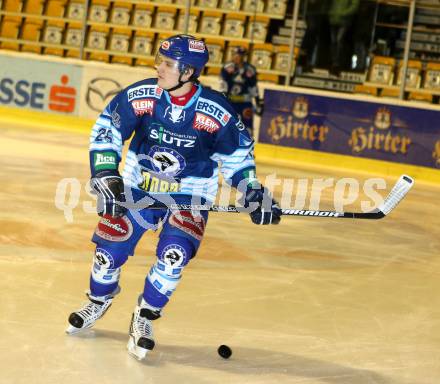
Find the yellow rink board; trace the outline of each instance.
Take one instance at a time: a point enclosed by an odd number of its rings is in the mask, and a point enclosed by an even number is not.
[[[304,165],[321,168],[349,169],[377,175],[392,176],[398,176],[402,174],[407,174],[413,177],[417,181],[440,184],[440,170],[426,167],[355,157],[346,155],[334,154],[268,144],[258,143],[255,151],[257,160],[268,164],[289,166]],[[94,121],[89,119],[54,114],[7,107],[0,107],[0,121],[7,125],[8,121],[15,126],[33,127],[43,129],[73,131],[89,134]]]

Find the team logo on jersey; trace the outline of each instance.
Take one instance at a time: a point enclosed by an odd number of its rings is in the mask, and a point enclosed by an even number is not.
[[[129,239],[133,232],[133,227],[129,219],[125,216],[119,218],[115,218],[108,215],[101,218],[95,231],[95,234],[104,239],[117,242],[121,242]]]
[[[198,111],[203,112],[213,117],[220,122],[222,126],[226,126],[229,121],[232,115],[224,109],[221,105],[210,100],[200,97],[197,101],[195,110]]]
[[[176,151],[172,149],[164,147],[154,146],[150,150],[149,154],[150,162],[155,171],[161,174],[164,174],[168,176],[174,176],[178,174],[186,167],[186,163],[184,158]]]
[[[216,122],[216,120],[211,118],[208,116],[204,114],[197,112],[196,113],[195,118],[193,124],[194,129],[201,131],[205,131],[209,133],[213,133],[217,132],[220,128],[220,124]]]
[[[151,116],[153,113],[156,102],[155,100],[149,99],[138,99],[133,101],[132,100],[131,104],[136,115],[137,116],[141,116],[145,114],[149,114]]]
[[[174,123],[179,123],[184,121],[185,119],[185,111],[183,108],[179,108],[168,106],[165,110],[164,117],[167,118]]]
[[[134,88],[130,88],[127,92],[128,102],[131,102],[132,100],[152,97],[159,100],[163,92],[163,89],[155,85],[142,85]]]
[[[204,42],[199,40],[195,40],[189,39],[189,51],[193,52],[197,52],[201,53],[205,52],[205,49],[206,47]]]
[[[171,244],[167,246],[162,250],[161,257],[166,265],[173,267],[177,267],[182,266],[182,265],[187,257],[187,253],[183,247],[177,244]]]

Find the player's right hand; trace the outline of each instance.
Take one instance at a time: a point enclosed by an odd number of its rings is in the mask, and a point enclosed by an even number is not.
[[[119,203],[125,203],[124,183],[121,176],[117,175],[109,175],[103,172],[91,179],[91,185],[97,196],[97,212],[99,216],[109,215],[113,217],[121,217],[126,214],[127,209]]]

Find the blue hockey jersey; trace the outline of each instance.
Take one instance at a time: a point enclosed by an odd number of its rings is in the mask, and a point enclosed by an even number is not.
[[[255,165],[253,155],[253,142],[240,119],[222,94],[199,85],[197,91],[185,106],[172,105],[168,92],[157,86],[157,79],[145,79],[130,86],[119,93],[99,116],[93,128],[90,139],[90,161],[92,177],[104,170],[117,172],[122,156],[123,143],[131,138],[125,161],[123,174],[124,184],[139,192],[143,192],[150,195],[163,194],[171,195],[177,201],[189,203],[192,196],[198,196],[202,201],[213,202],[217,194],[219,171],[228,183],[236,187],[241,180],[255,178]]]
[[[229,62],[224,65],[221,71],[221,91],[225,93],[229,100],[235,103],[252,102],[252,100],[258,96],[257,73],[256,68],[252,65],[246,62],[245,62],[241,68],[232,62]]]

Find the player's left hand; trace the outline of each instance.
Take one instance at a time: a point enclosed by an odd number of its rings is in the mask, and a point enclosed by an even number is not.
[[[244,204],[245,208],[255,208],[249,213],[253,223],[258,225],[279,224],[281,218],[282,212],[278,204],[270,195],[269,190],[260,184],[252,186],[253,188],[249,187],[245,195]]]

